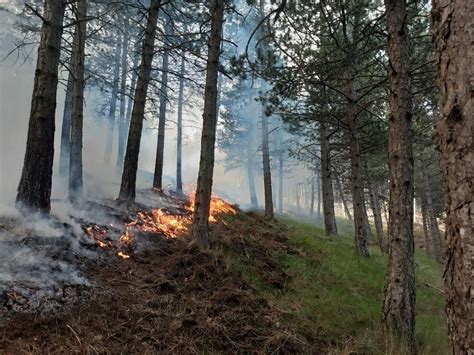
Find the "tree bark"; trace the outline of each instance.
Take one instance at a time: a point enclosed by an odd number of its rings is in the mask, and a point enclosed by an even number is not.
[[[338,234],[335,216],[334,201],[331,166],[330,147],[327,129],[326,125],[321,122],[320,125],[320,134],[321,164],[322,186],[324,223],[326,235],[336,236]]]
[[[428,255],[432,255],[432,244],[431,240],[432,240],[429,230],[428,223],[428,217],[426,207],[426,200],[424,196],[424,192],[421,192],[420,195],[421,208],[422,218],[422,222],[424,241],[424,246],[425,250]]]
[[[76,12],[77,16],[74,35],[75,39],[73,42],[78,45],[73,50],[73,96],[72,107],[71,130],[70,155],[69,172],[69,201],[76,202],[82,199],[83,195],[83,164],[82,160],[83,122],[84,90],[85,81],[84,76],[85,47],[86,31],[87,5],[86,0],[78,0],[76,3]]]
[[[437,219],[434,210],[432,196],[431,185],[428,173],[426,166],[428,157],[423,151],[423,163],[421,164],[420,171],[421,175],[425,206],[425,211],[430,232],[431,236],[432,244],[436,261],[441,263],[443,260],[442,250],[443,248]]]
[[[316,170],[317,192],[318,199],[317,212],[317,218],[318,224],[321,220],[321,210],[322,200],[321,195],[322,197],[321,184],[321,172],[320,167],[319,165],[317,172]]]
[[[441,153],[441,162],[444,178],[446,213],[445,264],[444,280],[447,303],[446,310],[448,326],[449,349],[452,354],[474,354],[474,272],[474,146],[473,84],[474,72],[473,34],[474,12],[474,2],[470,0],[455,0],[447,1],[433,0],[432,14],[433,24],[433,34],[437,57],[438,75],[437,81],[440,93],[437,135]]]
[[[415,278],[414,255],[413,220],[413,159],[411,130],[412,108],[412,99],[409,66],[410,61],[408,40],[409,38],[407,22],[408,14],[406,8],[405,0],[385,0],[386,15],[388,36],[389,76],[390,91],[389,104],[390,111],[389,124],[389,166],[390,190],[388,236],[389,240],[388,267],[384,292],[383,313],[382,317],[385,333],[398,335],[406,342],[408,346],[412,346],[414,341],[415,317]]]
[[[274,218],[273,201],[272,190],[271,169],[269,147],[268,119],[268,118],[262,110],[261,124],[262,128],[262,158],[263,166],[264,188],[264,192],[265,210],[264,214],[265,218],[270,220]]]
[[[168,91],[168,77],[169,55],[169,51],[165,50],[163,54],[162,73],[160,93],[159,122],[157,138],[157,149],[154,175],[153,188],[162,191],[163,187],[162,182],[163,173],[164,155],[165,131],[166,127],[166,112],[168,97],[167,93]],[[165,38],[172,36],[172,27],[169,19],[168,18],[165,27]]]
[[[352,65],[349,71],[348,88],[347,117],[347,121],[349,128],[349,142],[350,150],[351,172],[351,187],[354,219],[355,239],[355,247],[356,251],[360,256],[369,257],[368,244],[368,234],[365,202],[364,195],[360,162],[360,151],[359,144],[356,99],[356,95],[354,85],[354,77]]]
[[[66,176],[69,171],[70,147],[70,134],[71,126],[72,104],[72,76],[69,72],[66,90],[61,131],[60,155],[59,164],[59,174],[62,176]],[[73,70],[71,62],[71,66],[70,70]]]
[[[127,144],[119,196],[119,199],[131,201],[135,201],[136,189],[136,180],[142,130],[147,93],[154,51],[155,36],[157,25],[158,14],[161,2],[160,0],[151,0],[150,7],[148,11],[148,17],[143,44],[141,60],[136,87]]]
[[[283,213],[283,194],[284,174],[284,167],[283,150],[281,149],[279,153],[279,180],[278,207],[278,211],[279,213]]]
[[[209,246],[208,222],[212,189],[215,149],[215,141],[217,121],[217,83],[219,64],[221,36],[224,11],[224,0],[213,0],[210,10],[211,22],[211,28],[208,45],[208,55],[206,69],[206,82],[204,96],[203,126],[202,130],[199,172],[196,192],[192,231],[192,235],[197,244],[203,247]]]
[[[26,207],[38,211],[50,212],[50,204],[54,150],[55,115],[58,78],[58,69],[62,31],[62,24],[66,3],[62,0],[45,0],[44,7],[43,21],[36,68],[29,121],[29,125],[23,169],[17,192],[16,203],[18,208]]]
[[[181,63],[180,70],[179,89],[178,98],[177,121],[177,154],[176,177],[176,189],[179,194],[183,193],[182,170],[182,146],[183,116],[184,94],[184,86],[185,64],[185,53],[184,48],[181,52]]]
[[[121,60],[121,52],[122,43],[120,37],[117,36],[115,53],[114,70],[109,112],[108,119],[107,132],[105,149],[104,162],[106,163],[110,163],[114,136],[115,130],[115,119],[118,94],[118,90],[120,78]]]
[[[384,253],[388,251],[383,229],[383,225],[381,213],[381,208],[380,204],[378,188],[376,184],[372,182],[370,178],[369,173],[368,165],[366,160],[364,160],[364,171],[366,179],[367,188],[369,193],[369,200],[373,215],[377,238],[380,250]]]
[[[122,44],[121,67],[120,99],[119,120],[119,129],[118,148],[118,152],[116,166],[118,167],[122,167],[123,163],[128,124],[127,126],[126,111],[126,87],[127,79],[128,63],[129,41],[129,32],[128,34],[129,26],[128,20],[126,17],[124,26],[125,28],[123,35]]]
[[[315,181],[314,175],[311,180],[311,192],[310,209],[310,217],[312,218],[314,213],[314,209],[315,195]]]

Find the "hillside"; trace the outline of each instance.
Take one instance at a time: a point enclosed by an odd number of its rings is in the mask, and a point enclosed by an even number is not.
[[[386,260],[375,247],[371,247],[371,258],[366,260],[355,255],[348,232],[337,238],[327,238],[319,227],[285,218],[269,223],[256,213],[245,213],[237,210],[235,214],[220,214],[211,228],[214,242],[211,250],[203,251],[191,246],[185,235],[169,239],[154,233],[139,237],[147,239],[147,248],[138,248],[129,258],[122,260],[113,255],[98,261],[89,261],[84,270],[93,286],[83,287],[79,300],[68,299],[61,309],[44,314],[10,314],[10,322],[1,324],[0,350],[6,353],[132,353],[151,353],[159,351],[169,353],[211,353],[242,352],[275,353],[358,353],[377,354],[385,352],[380,330],[381,305]],[[440,266],[419,253],[417,257],[417,338],[420,354],[446,354],[446,332],[444,324]],[[402,346],[394,345],[390,353],[403,353]]]

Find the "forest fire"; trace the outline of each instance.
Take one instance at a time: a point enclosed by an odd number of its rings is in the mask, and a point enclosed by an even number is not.
[[[222,199],[215,195],[212,195],[210,205],[209,218],[209,222],[213,222],[213,223],[217,222],[216,217],[220,214],[231,214],[235,215],[236,211],[234,207],[228,202]],[[188,210],[194,211],[195,201],[195,194],[193,191],[189,196],[189,203]]]

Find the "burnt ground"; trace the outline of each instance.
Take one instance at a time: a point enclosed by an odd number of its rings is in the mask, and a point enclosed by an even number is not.
[[[244,261],[264,279],[276,288],[285,288],[288,277],[275,261],[275,256],[284,253],[299,253],[286,242],[284,225],[265,221],[257,214],[238,211],[237,215],[221,216],[211,229],[213,244],[211,250],[201,250],[192,246],[185,235],[175,238],[167,238],[158,234],[145,234],[137,236],[137,245],[143,240],[147,247],[137,247],[129,259],[121,260],[111,251],[98,251],[100,258],[75,257],[74,261],[88,281],[84,284],[69,285],[60,283],[54,286],[54,297],[46,298],[33,307],[20,308],[17,294],[4,293],[0,322],[0,352],[8,354],[31,353],[216,353],[283,353],[320,352],[324,345],[315,343],[307,335],[298,333],[297,324],[283,321],[283,315],[245,281],[235,264]],[[54,298],[54,307],[48,307]]]

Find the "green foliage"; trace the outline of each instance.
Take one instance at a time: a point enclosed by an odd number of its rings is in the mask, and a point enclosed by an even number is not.
[[[290,324],[298,324],[299,331],[312,341],[326,343],[337,353],[348,353],[352,351],[357,353],[378,354],[386,353],[399,354],[404,353],[403,347],[399,345],[386,349],[381,330],[381,313],[386,263],[386,256],[382,255],[376,246],[370,247],[371,259],[359,258],[354,251],[352,238],[345,236],[334,238],[325,237],[323,230],[311,225],[289,220],[284,220],[290,229],[285,233],[289,236],[289,243],[301,252],[297,254],[280,254],[276,261],[290,276],[290,280],[282,291],[273,287],[259,276],[258,271],[247,259],[239,264],[240,271],[248,281],[274,305],[284,313],[284,320]],[[447,340],[444,316],[444,299],[441,293],[441,270],[439,265],[423,253],[418,253],[416,257],[417,297],[417,339],[420,354],[445,354],[447,350]]]

